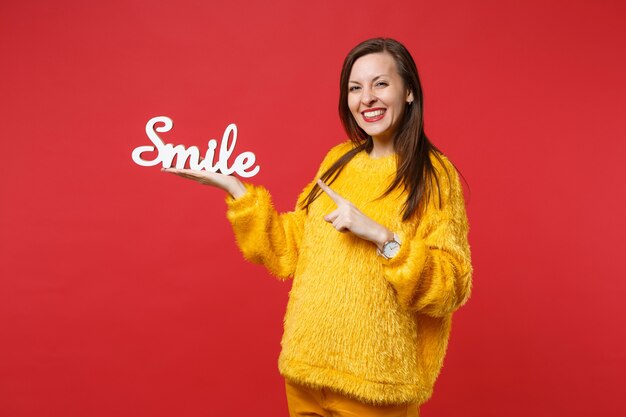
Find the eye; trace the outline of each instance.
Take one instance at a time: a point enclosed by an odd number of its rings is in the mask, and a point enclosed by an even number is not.
[[[380,81],[376,83],[376,86],[380,86],[385,87],[389,85],[386,81]]]
[[[352,92],[357,90],[361,87],[357,86],[354,85],[349,87],[349,92]]]

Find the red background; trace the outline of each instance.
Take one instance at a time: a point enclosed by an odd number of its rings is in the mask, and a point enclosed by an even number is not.
[[[240,130],[236,152],[255,151],[262,171],[251,181],[269,187],[279,210],[291,210],[301,188],[312,178],[325,151],[345,138],[337,117],[338,78],[342,59],[356,43],[373,36],[391,36],[405,43],[416,59],[424,87],[426,132],[460,169],[471,187],[466,194],[475,274],[473,297],[455,316],[448,355],[431,401],[422,407],[422,415],[479,417],[619,415],[626,365],[624,243],[624,146],[626,6],[621,1],[469,0],[462,1],[254,2],[29,1],[5,0],[0,3],[0,103],[3,160],[0,171],[0,416],[287,416],[283,383],[276,367],[289,282],[283,284],[241,258],[226,218],[222,192],[131,162],[132,149],[149,143],[143,129],[151,117],[165,114],[174,120],[174,130],[164,135],[167,142],[206,149],[207,139],[220,138],[228,123],[235,122]]]

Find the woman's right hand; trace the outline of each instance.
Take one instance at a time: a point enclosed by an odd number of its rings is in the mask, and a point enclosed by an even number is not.
[[[247,191],[244,185],[236,176],[226,175],[219,173],[215,173],[203,170],[180,169],[172,168],[162,168],[161,171],[171,173],[181,177],[193,180],[202,184],[217,187],[231,194],[232,197],[236,199],[244,195]]]

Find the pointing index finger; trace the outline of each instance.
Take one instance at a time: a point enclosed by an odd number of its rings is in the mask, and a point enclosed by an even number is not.
[[[340,195],[333,190],[320,179],[319,179],[317,183],[322,190],[337,204],[343,203],[344,199]]]

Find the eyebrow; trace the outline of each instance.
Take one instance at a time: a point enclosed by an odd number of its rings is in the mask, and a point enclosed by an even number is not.
[[[386,74],[382,74],[377,76],[372,80],[374,82],[380,78],[384,76],[389,76]],[[360,84],[357,81],[350,80],[349,83],[353,83]]]

